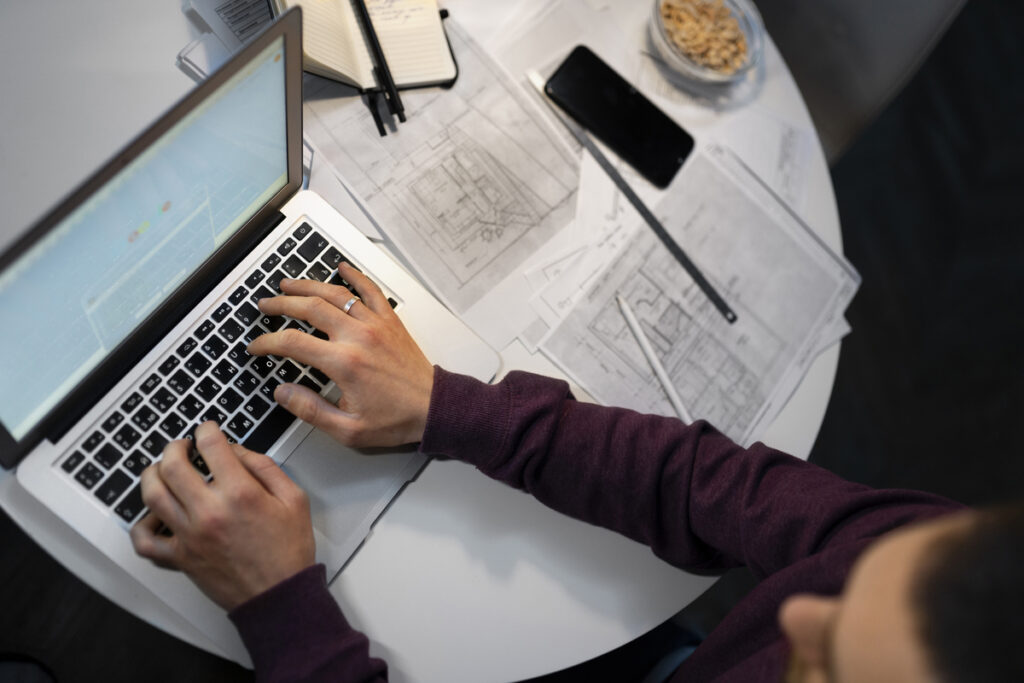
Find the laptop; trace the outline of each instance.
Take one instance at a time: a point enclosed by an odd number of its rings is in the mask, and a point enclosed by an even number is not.
[[[283,358],[249,356],[244,350],[251,338],[288,327],[319,335],[305,322],[261,314],[254,302],[278,293],[280,278],[310,278],[346,287],[336,265],[348,260],[382,287],[395,311],[432,362],[487,381],[500,365],[498,355],[400,266],[315,193],[302,189],[302,61],[300,12],[292,10],[280,18],[65,199],[0,257],[0,315],[19,324],[0,339],[0,461],[6,469],[16,466],[19,484],[211,639],[223,653],[245,663],[248,655],[224,614],[179,573],[160,570],[135,555],[127,531],[145,514],[138,477],[172,439],[190,437],[198,423],[214,418],[231,439],[270,456],[311,493],[320,559],[336,572],[365,538],[373,521],[426,461],[411,449],[369,456],[340,447],[273,402],[273,391],[280,382],[298,382],[334,400],[338,391],[323,372]]]

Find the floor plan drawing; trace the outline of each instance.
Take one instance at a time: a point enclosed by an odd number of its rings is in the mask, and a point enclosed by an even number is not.
[[[739,316],[735,323],[729,325],[650,229],[637,230],[539,347],[598,402],[673,416],[672,407],[616,303],[615,296],[625,297],[684,404],[695,418],[706,419],[739,443],[750,439],[778,405],[802,376],[819,346],[819,338],[829,333],[855,291],[858,280],[855,271],[808,235],[804,225],[780,211],[766,211],[763,204],[708,157],[700,156],[683,168],[684,180],[654,209],[657,216]]]
[[[468,311],[573,219],[579,174],[578,159],[519,86],[450,20],[446,24],[461,74],[452,89],[409,90],[401,94],[409,120],[384,137],[379,136],[365,105],[351,90],[319,78],[306,81],[312,87],[305,106],[306,130],[323,153],[369,207],[386,234],[398,246],[435,292],[459,314]]]

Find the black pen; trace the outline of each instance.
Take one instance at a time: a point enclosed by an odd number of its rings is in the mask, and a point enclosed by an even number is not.
[[[406,122],[404,109],[373,24],[364,0],[355,0],[354,4],[365,27],[370,49],[377,65],[374,69],[374,73],[384,90],[389,110],[393,115],[397,116],[400,122]]]

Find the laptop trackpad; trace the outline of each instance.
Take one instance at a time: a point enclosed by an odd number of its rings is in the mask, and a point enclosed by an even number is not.
[[[415,447],[373,451],[358,451],[342,446],[325,433],[314,428],[289,458],[282,468],[309,496],[317,547],[317,561],[326,564],[329,580],[339,571],[361,544],[374,522],[404,485],[415,477],[428,458],[416,452]]]

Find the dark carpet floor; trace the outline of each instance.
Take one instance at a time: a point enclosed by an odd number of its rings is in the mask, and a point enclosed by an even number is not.
[[[1019,0],[972,0],[917,76],[837,164],[833,172],[847,256],[863,275],[863,285],[847,315],[855,331],[843,343],[835,389],[811,460],[854,480],[878,487],[912,487],[940,493],[967,503],[981,505],[1024,496],[1024,461],[1015,431],[1024,415],[1024,156],[1024,20]],[[45,662],[60,681],[248,681],[252,677],[237,666],[198,651],[138,621],[87,588],[43,552],[8,519],[0,515],[0,653],[21,653]],[[545,683],[639,680],[646,666],[678,636],[670,623],[631,645],[569,671],[544,677]],[[748,574],[740,570],[728,575],[682,614],[709,629],[751,587]]]

